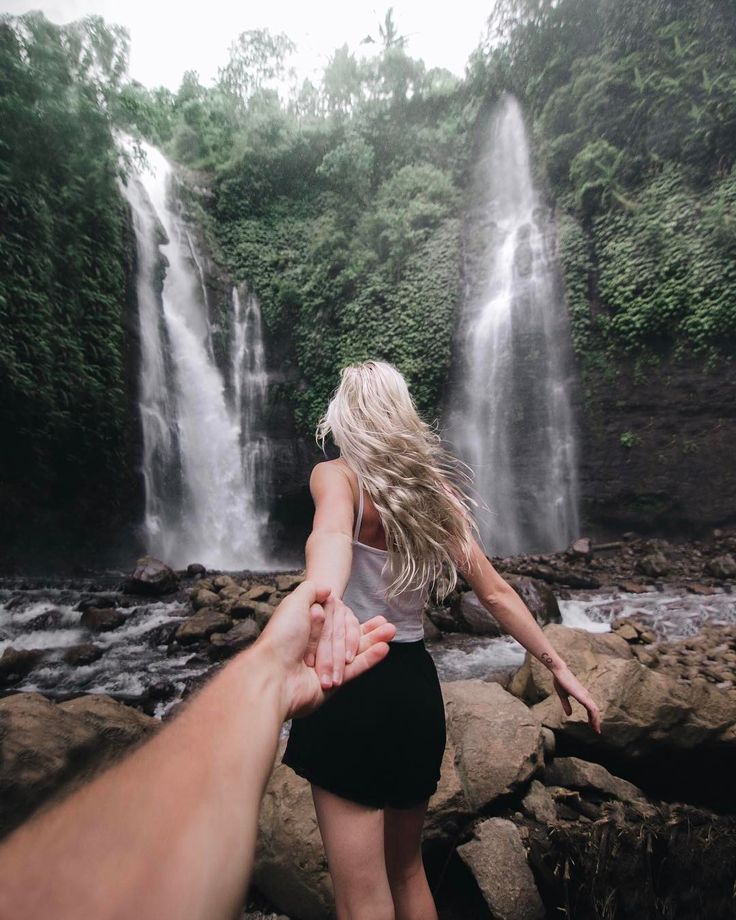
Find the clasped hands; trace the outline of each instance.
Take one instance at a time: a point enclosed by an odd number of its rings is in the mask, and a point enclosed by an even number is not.
[[[267,657],[279,674],[282,689],[281,708],[284,720],[305,715],[315,709],[337,690],[339,686],[375,666],[389,651],[388,642],[394,638],[397,628],[383,616],[378,615],[361,624],[353,612],[330,588],[305,579],[279,604],[258,640],[246,652],[260,653]]]

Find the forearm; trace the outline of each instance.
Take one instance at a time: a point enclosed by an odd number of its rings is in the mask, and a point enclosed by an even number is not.
[[[184,706],[186,707],[149,742],[58,804],[21,826],[0,849],[0,917],[65,919],[81,917],[155,919],[174,916],[179,920],[217,920],[231,917],[242,901],[251,869],[261,797],[274,762],[280,727],[285,715],[278,675],[255,647],[239,654]]]
[[[337,596],[341,599],[349,579],[352,565],[352,544],[349,535],[336,531],[328,531],[318,530],[311,533],[306,542],[305,549],[306,568],[304,577],[320,585],[329,585]]]
[[[512,636],[552,672],[567,666],[551,644],[531,612],[515,590],[509,584],[484,601],[484,605],[499,623],[506,633]]]

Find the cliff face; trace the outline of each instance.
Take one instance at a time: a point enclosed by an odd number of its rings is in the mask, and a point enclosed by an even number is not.
[[[736,477],[733,470],[736,453],[736,371],[733,359],[724,359],[710,370],[704,369],[702,360],[692,358],[676,360],[671,354],[663,354],[637,371],[635,359],[624,359],[617,368],[615,380],[589,374],[574,395],[579,426],[581,499],[584,521],[589,529],[598,525],[644,531],[652,529],[697,535],[708,527],[736,521]]]

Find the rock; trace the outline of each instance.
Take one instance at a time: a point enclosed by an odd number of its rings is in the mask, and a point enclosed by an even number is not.
[[[600,657],[618,657],[631,660],[634,656],[629,643],[614,633],[592,633],[582,629],[550,624],[543,628],[555,648],[573,673],[582,681],[581,673],[586,673],[596,668]],[[508,687],[509,692],[532,705],[547,697],[554,692],[551,672],[537,659],[527,652],[523,663],[513,677]]]
[[[531,783],[529,791],[522,801],[522,806],[525,812],[535,820],[541,824],[550,824],[554,823],[557,817],[555,801],[541,781],[534,779]]]
[[[160,722],[104,695],[88,695],[55,705],[38,692],[24,692],[0,699],[0,834],[5,834],[19,824],[53,794],[84,776],[88,776],[91,769],[107,763],[141,738],[156,730]]]
[[[201,588],[193,590],[191,597],[191,602],[194,610],[199,610],[203,608],[215,606],[219,601],[219,595],[213,591]]]
[[[729,579],[736,578],[736,561],[732,555],[728,554],[718,556],[706,561],[705,568],[710,574],[719,579]]]
[[[57,628],[61,625],[64,618],[63,612],[57,608],[51,608],[26,623],[24,629],[28,631]]]
[[[639,634],[635,628],[629,623],[624,623],[619,626],[615,627],[613,631],[618,635],[628,641],[635,641],[639,639]]]
[[[426,615],[435,626],[442,632],[460,632],[464,631],[462,624],[460,624],[452,612],[453,602],[452,607],[441,605],[429,604],[426,610]]]
[[[425,613],[422,614],[422,618],[424,629],[424,638],[428,641],[436,641],[442,639],[442,632]]]
[[[570,550],[571,554],[577,556],[588,558],[592,555],[592,546],[591,539],[587,537],[577,538],[571,545]]]
[[[334,896],[323,845],[318,826],[309,783],[280,761],[284,749],[280,745],[276,760],[276,765],[269,780],[259,814],[259,826],[252,882],[280,911],[303,920],[328,920],[335,917]]]
[[[264,584],[257,584],[248,589],[245,594],[245,598],[249,600],[260,601],[265,600],[273,594],[275,589],[272,586]]]
[[[186,573],[188,577],[204,576],[206,573],[206,569],[204,565],[197,563],[190,563],[187,567]]]
[[[234,600],[245,594],[247,590],[234,583],[233,584],[225,585],[219,592],[219,596],[220,600]]]
[[[715,587],[707,585],[703,585],[698,583],[693,583],[685,586],[688,591],[694,594],[706,596],[715,594],[717,593]]]
[[[218,592],[229,586],[234,586],[238,587],[237,583],[233,577],[229,575],[222,574],[217,576],[212,579],[213,586]]]
[[[123,611],[113,608],[100,608],[90,607],[84,611],[80,619],[80,624],[84,627],[95,632],[109,631],[118,627],[126,620],[126,616]]]
[[[253,619],[246,619],[226,632],[216,632],[210,635],[210,648],[208,652],[209,657],[215,659],[228,657],[249,646],[259,637],[260,629]]]
[[[84,643],[71,646],[65,650],[63,657],[64,661],[72,666],[81,666],[90,664],[99,659],[103,653],[103,649],[91,643]]]
[[[464,680],[443,683],[443,695],[445,699],[448,735],[452,740],[456,752],[455,761],[465,797],[471,810],[482,809],[499,796],[511,792],[541,769],[544,763],[541,723],[531,710],[496,683],[477,680]]]
[[[275,608],[271,607],[269,604],[256,602],[253,614],[255,621],[261,629],[264,629],[273,614]]]
[[[522,599],[540,625],[545,625],[550,622],[560,623],[562,619],[556,595],[546,582],[524,576],[514,575],[509,575],[505,578]]]
[[[181,623],[177,629],[175,635],[176,641],[183,645],[190,644],[209,637],[213,632],[224,632],[232,628],[233,624],[231,617],[219,611],[208,608],[204,608]]]
[[[476,826],[473,839],[457,848],[458,854],[471,871],[495,920],[542,920],[547,916],[527,860],[526,851],[516,826],[513,822],[503,818],[488,818]]]
[[[7,646],[0,658],[0,681],[7,683],[12,683],[23,678],[42,660],[46,653],[45,649],[17,649]]]
[[[292,574],[283,574],[276,577],[276,585],[279,591],[287,592],[291,591],[304,581],[304,576],[301,574],[296,575]]]
[[[665,673],[642,665],[633,654],[627,642],[616,635],[588,633],[584,630],[550,624],[544,630],[550,641],[596,702],[601,712],[602,734],[598,736],[588,724],[587,710],[571,697],[572,715],[565,715],[558,697],[553,691],[550,672],[535,660],[525,662],[514,677],[511,686],[532,697],[541,694],[545,698],[533,705],[532,710],[542,723],[568,739],[608,748],[635,760],[657,750],[680,751],[692,750],[707,741],[715,741],[736,719],[736,701],[705,681],[686,685]],[[526,667],[526,677],[519,677]]]
[[[455,619],[464,627],[464,631],[479,635],[501,636],[502,631],[498,622],[486,608],[482,605],[473,591],[469,591],[461,594],[456,602],[454,610]]]
[[[555,755],[556,747],[556,739],[553,731],[544,725],[542,731],[542,735],[545,760],[550,760]]]
[[[245,599],[245,595],[241,594],[236,599],[221,606],[221,608],[235,618],[244,618],[252,616],[255,612],[258,606],[259,602]]]
[[[125,580],[123,587],[124,593],[151,596],[158,596],[173,592],[178,589],[178,576],[167,564],[147,554],[139,559],[135,570],[132,576]]]
[[[623,591],[630,593],[647,593],[647,587],[639,583],[630,580],[626,580],[618,583],[618,587]]]
[[[645,795],[637,786],[612,774],[602,765],[574,757],[557,757],[544,770],[543,781],[545,785],[556,785],[574,789],[592,789],[624,802],[639,800],[645,800]]]
[[[671,570],[671,565],[667,559],[661,551],[655,551],[644,556],[638,560],[636,566],[638,570],[647,575],[655,577],[668,574]]]

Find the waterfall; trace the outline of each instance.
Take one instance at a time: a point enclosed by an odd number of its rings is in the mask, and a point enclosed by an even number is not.
[[[492,116],[485,154],[478,164],[475,199],[484,210],[477,223],[485,226],[480,239],[470,240],[467,248],[477,254],[482,283],[466,297],[458,325],[455,364],[449,398],[446,435],[452,450],[474,470],[474,497],[484,505],[477,517],[486,552],[495,555],[560,550],[579,534],[576,440],[569,398],[572,366],[568,315],[556,257],[556,234],[553,220],[533,187],[528,143],[520,106],[512,96],[504,96]]]
[[[260,314],[251,297],[244,312],[237,289],[232,290],[230,387],[217,364],[213,347],[211,318],[200,257],[176,202],[172,166],[158,149],[142,141],[148,166],[135,171],[121,188],[132,208],[138,259],[136,286],[140,328],[140,367],[139,398],[143,439],[142,471],[145,488],[145,515],[142,528],[148,551],[178,569],[195,560],[209,567],[236,569],[267,567],[264,539],[267,516],[256,497],[263,493],[262,464],[253,461],[264,454],[262,440],[250,441],[256,430],[256,413],[263,410],[267,391]],[[130,138],[121,134],[121,144],[131,148]]]

